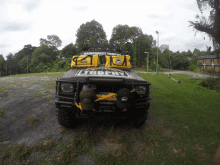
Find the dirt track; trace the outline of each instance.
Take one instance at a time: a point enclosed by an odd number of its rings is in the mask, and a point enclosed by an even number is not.
[[[191,75],[196,78],[208,78],[213,76],[205,74],[191,72],[189,71],[172,70],[168,69],[165,70],[164,68],[164,72],[158,72],[158,74],[172,75],[173,74],[184,74]],[[144,72],[138,71],[138,73],[154,74],[156,74],[156,72]],[[171,72],[166,72],[166,70],[169,71],[173,71]],[[216,76],[214,76],[214,78],[219,78]]]
[[[0,82],[0,87],[4,87],[8,90],[0,93],[0,110],[6,110],[5,114],[1,116],[0,135],[2,139],[3,143],[13,143],[31,145],[36,142],[40,139],[46,136],[52,136],[56,138],[59,131],[59,126],[56,121],[54,111],[55,113],[54,100],[54,89],[48,89],[40,85],[51,85],[55,80],[55,78],[41,77],[34,77],[32,76],[30,77],[6,78]],[[33,128],[28,125],[28,117],[35,117],[39,119],[39,121],[36,121]],[[42,96],[34,97],[33,94],[40,92],[44,95]]]

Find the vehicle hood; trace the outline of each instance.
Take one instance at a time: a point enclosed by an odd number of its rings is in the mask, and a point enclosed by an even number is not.
[[[101,67],[97,67],[93,68],[92,67],[88,68],[72,68],[67,72],[66,72],[62,78],[80,77],[104,77],[109,78],[113,77],[129,79],[142,80],[146,81],[146,80],[139,76],[133,69],[127,70],[120,69],[116,68],[109,68]]]

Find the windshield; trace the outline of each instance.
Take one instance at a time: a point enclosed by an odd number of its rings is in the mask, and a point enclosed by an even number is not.
[[[121,54],[122,53],[118,53],[104,52],[81,52],[81,55],[91,55],[98,54],[100,56],[105,55],[109,55],[120,56]]]

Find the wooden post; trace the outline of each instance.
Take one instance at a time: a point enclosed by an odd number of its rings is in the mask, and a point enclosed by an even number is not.
[[[173,79],[175,78],[170,78],[173,80],[177,82],[178,83],[180,83],[180,81]]]

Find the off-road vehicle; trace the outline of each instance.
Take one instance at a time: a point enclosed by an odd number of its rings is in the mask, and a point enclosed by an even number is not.
[[[82,52],[78,55],[73,56],[70,62],[71,68],[64,76],[56,80],[56,86],[55,103],[57,110],[57,118],[60,125],[68,128],[72,128],[76,126],[81,118],[88,116],[118,115],[123,116],[125,115],[129,122],[133,123],[132,125],[136,127],[140,127],[146,122],[148,110],[150,105],[149,87],[151,84],[137,74],[134,70],[133,64],[131,62],[128,52],[122,51],[119,46],[105,45],[84,45]]]

